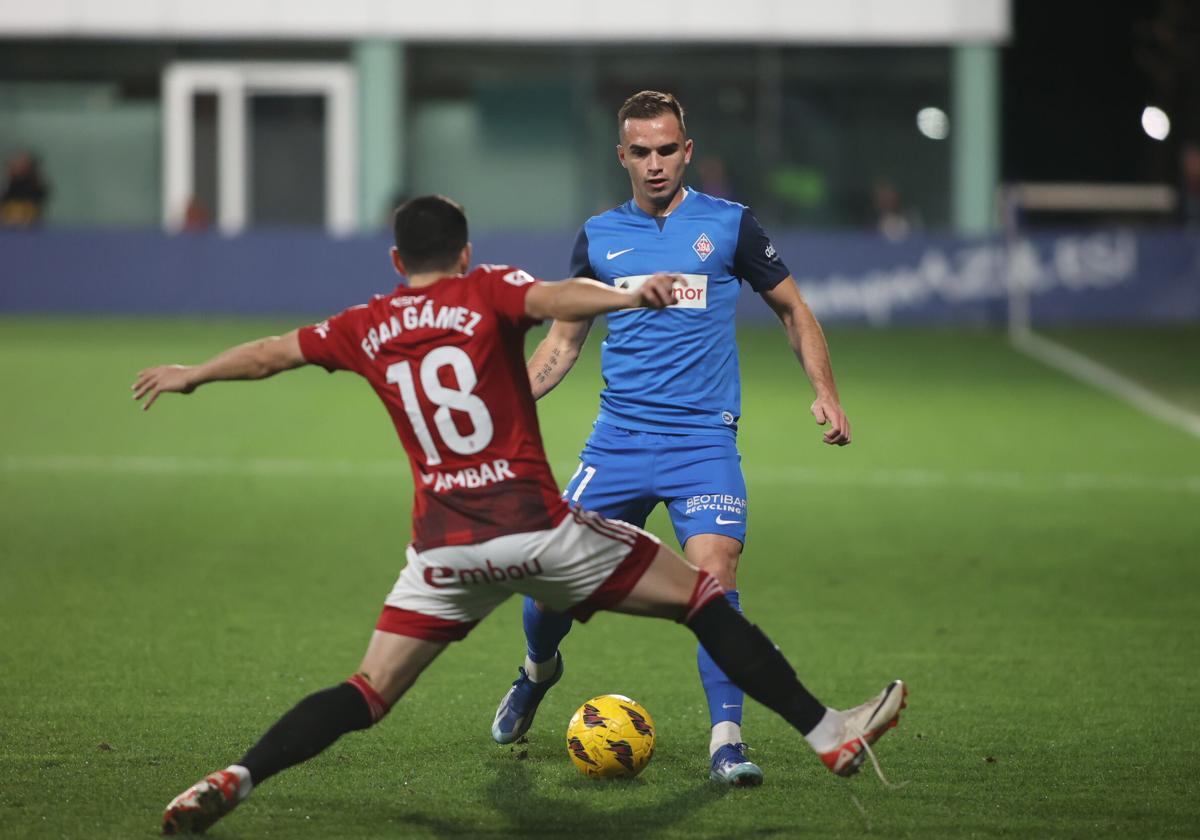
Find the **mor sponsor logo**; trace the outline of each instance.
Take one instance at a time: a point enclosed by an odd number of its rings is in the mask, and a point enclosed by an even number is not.
[[[685,283],[675,285],[673,292],[676,302],[672,308],[679,309],[707,309],[707,294],[708,276],[697,274],[682,274]],[[635,275],[615,278],[613,283],[616,288],[631,291],[639,288],[653,275]]]
[[[445,588],[457,585],[471,585],[520,580],[542,574],[543,570],[538,557],[521,563],[502,566],[494,565],[489,558],[483,566],[458,568],[441,566],[432,566],[424,569],[423,578],[428,585],[435,588]]]

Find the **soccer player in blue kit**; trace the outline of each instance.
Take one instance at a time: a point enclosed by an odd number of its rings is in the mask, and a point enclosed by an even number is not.
[[[576,239],[570,273],[633,290],[655,272],[667,270],[685,276],[688,285],[676,289],[677,304],[663,311],[629,310],[608,315],[609,334],[602,344],[603,388],[599,416],[563,497],[571,503],[641,527],[656,504],[664,503],[688,561],[717,578],[733,606],[741,611],[735,575],[746,536],[748,505],[736,439],[740,408],[740,384],[734,314],[741,283],[747,282],[776,312],[815,392],[811,409],[827,444],[842,446],[851,442],[850,426],[840,404],[822,329],[803,300],[790,273],[749,207],[688,189],[682,181],[694,147],[686,132],[683,107],[671,94],[645,90],[629,98],[618,111],[618,158],[632,180],[632,201],[587,220]],[[564,673],[559,644],[571,627],[571,617],[546,610],[527,597],[523,610],[528,653],[517,679],[500,703],[491,731],[496,742],[512,743],[529,730],[540,700]],[[700,646],[697,663],[711,713],[710,777],[733,786],[760,785],[763,771],[746,757],[741,731],[743,695]],[[550,391],[572,367],[584,343],[591,321],[555,322],[527,363],[535,399]]]

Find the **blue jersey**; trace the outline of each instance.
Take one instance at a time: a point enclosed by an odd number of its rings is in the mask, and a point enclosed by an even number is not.
[[[608,335],[602,344],[602,371],[605,382],[598,421],[622,428],[656,433],[735,435],[740,414],[740,381],[734,317],[740,284],[744,281],[760,293],[769,291],[790,274],[751,211],[746,206],[687,189],[683,200],[667,218],[654,218],[632,201],[587,220],[577,237],[570,274],[593,278],[619,288],[635,287],[655,272],[667,271],[684,274],[689,286],[676,290],[678,304],[662,311],[627,310],[608,314]]]

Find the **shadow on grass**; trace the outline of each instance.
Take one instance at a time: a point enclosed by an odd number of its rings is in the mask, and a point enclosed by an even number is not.
[[[539,785],[528,763],[499,764],[493,779],[481,793],[494,812],[496,825],[481,831],[477,819],[460,822],[448,817],[414,814],[405,815],[404,822],[427,829],[439,837],[455,837],[489,835],[506,836],[602,836],[616,830],[623,834],[633,830],[640,837],[655,836],[728,793],[729,788],[702,781],[655,802],[634,806],[604,807],[611,794],[626,786],[642,787],[647,783],[640,779],[601,783],[581,777],[566,787],[580,791],[588,787],[600,795],[594,806],[575,797],[565,802],[559,785]]]

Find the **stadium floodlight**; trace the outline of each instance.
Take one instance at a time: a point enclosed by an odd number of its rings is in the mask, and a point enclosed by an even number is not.
[[[930,139],[937,140],[946,139],[949,133],[949,118],[945,111],[933,106],[923,108],[917,113],[916,122],[918,129],[922,135]]]
[[[1169,136],[1171,127],[1169,116],[1161,109],[1155,106],[1149,105],[1144,108],[1141,118],[1141,124],[1144,131],[1148,136],[1157,141],[1163,141]]]

